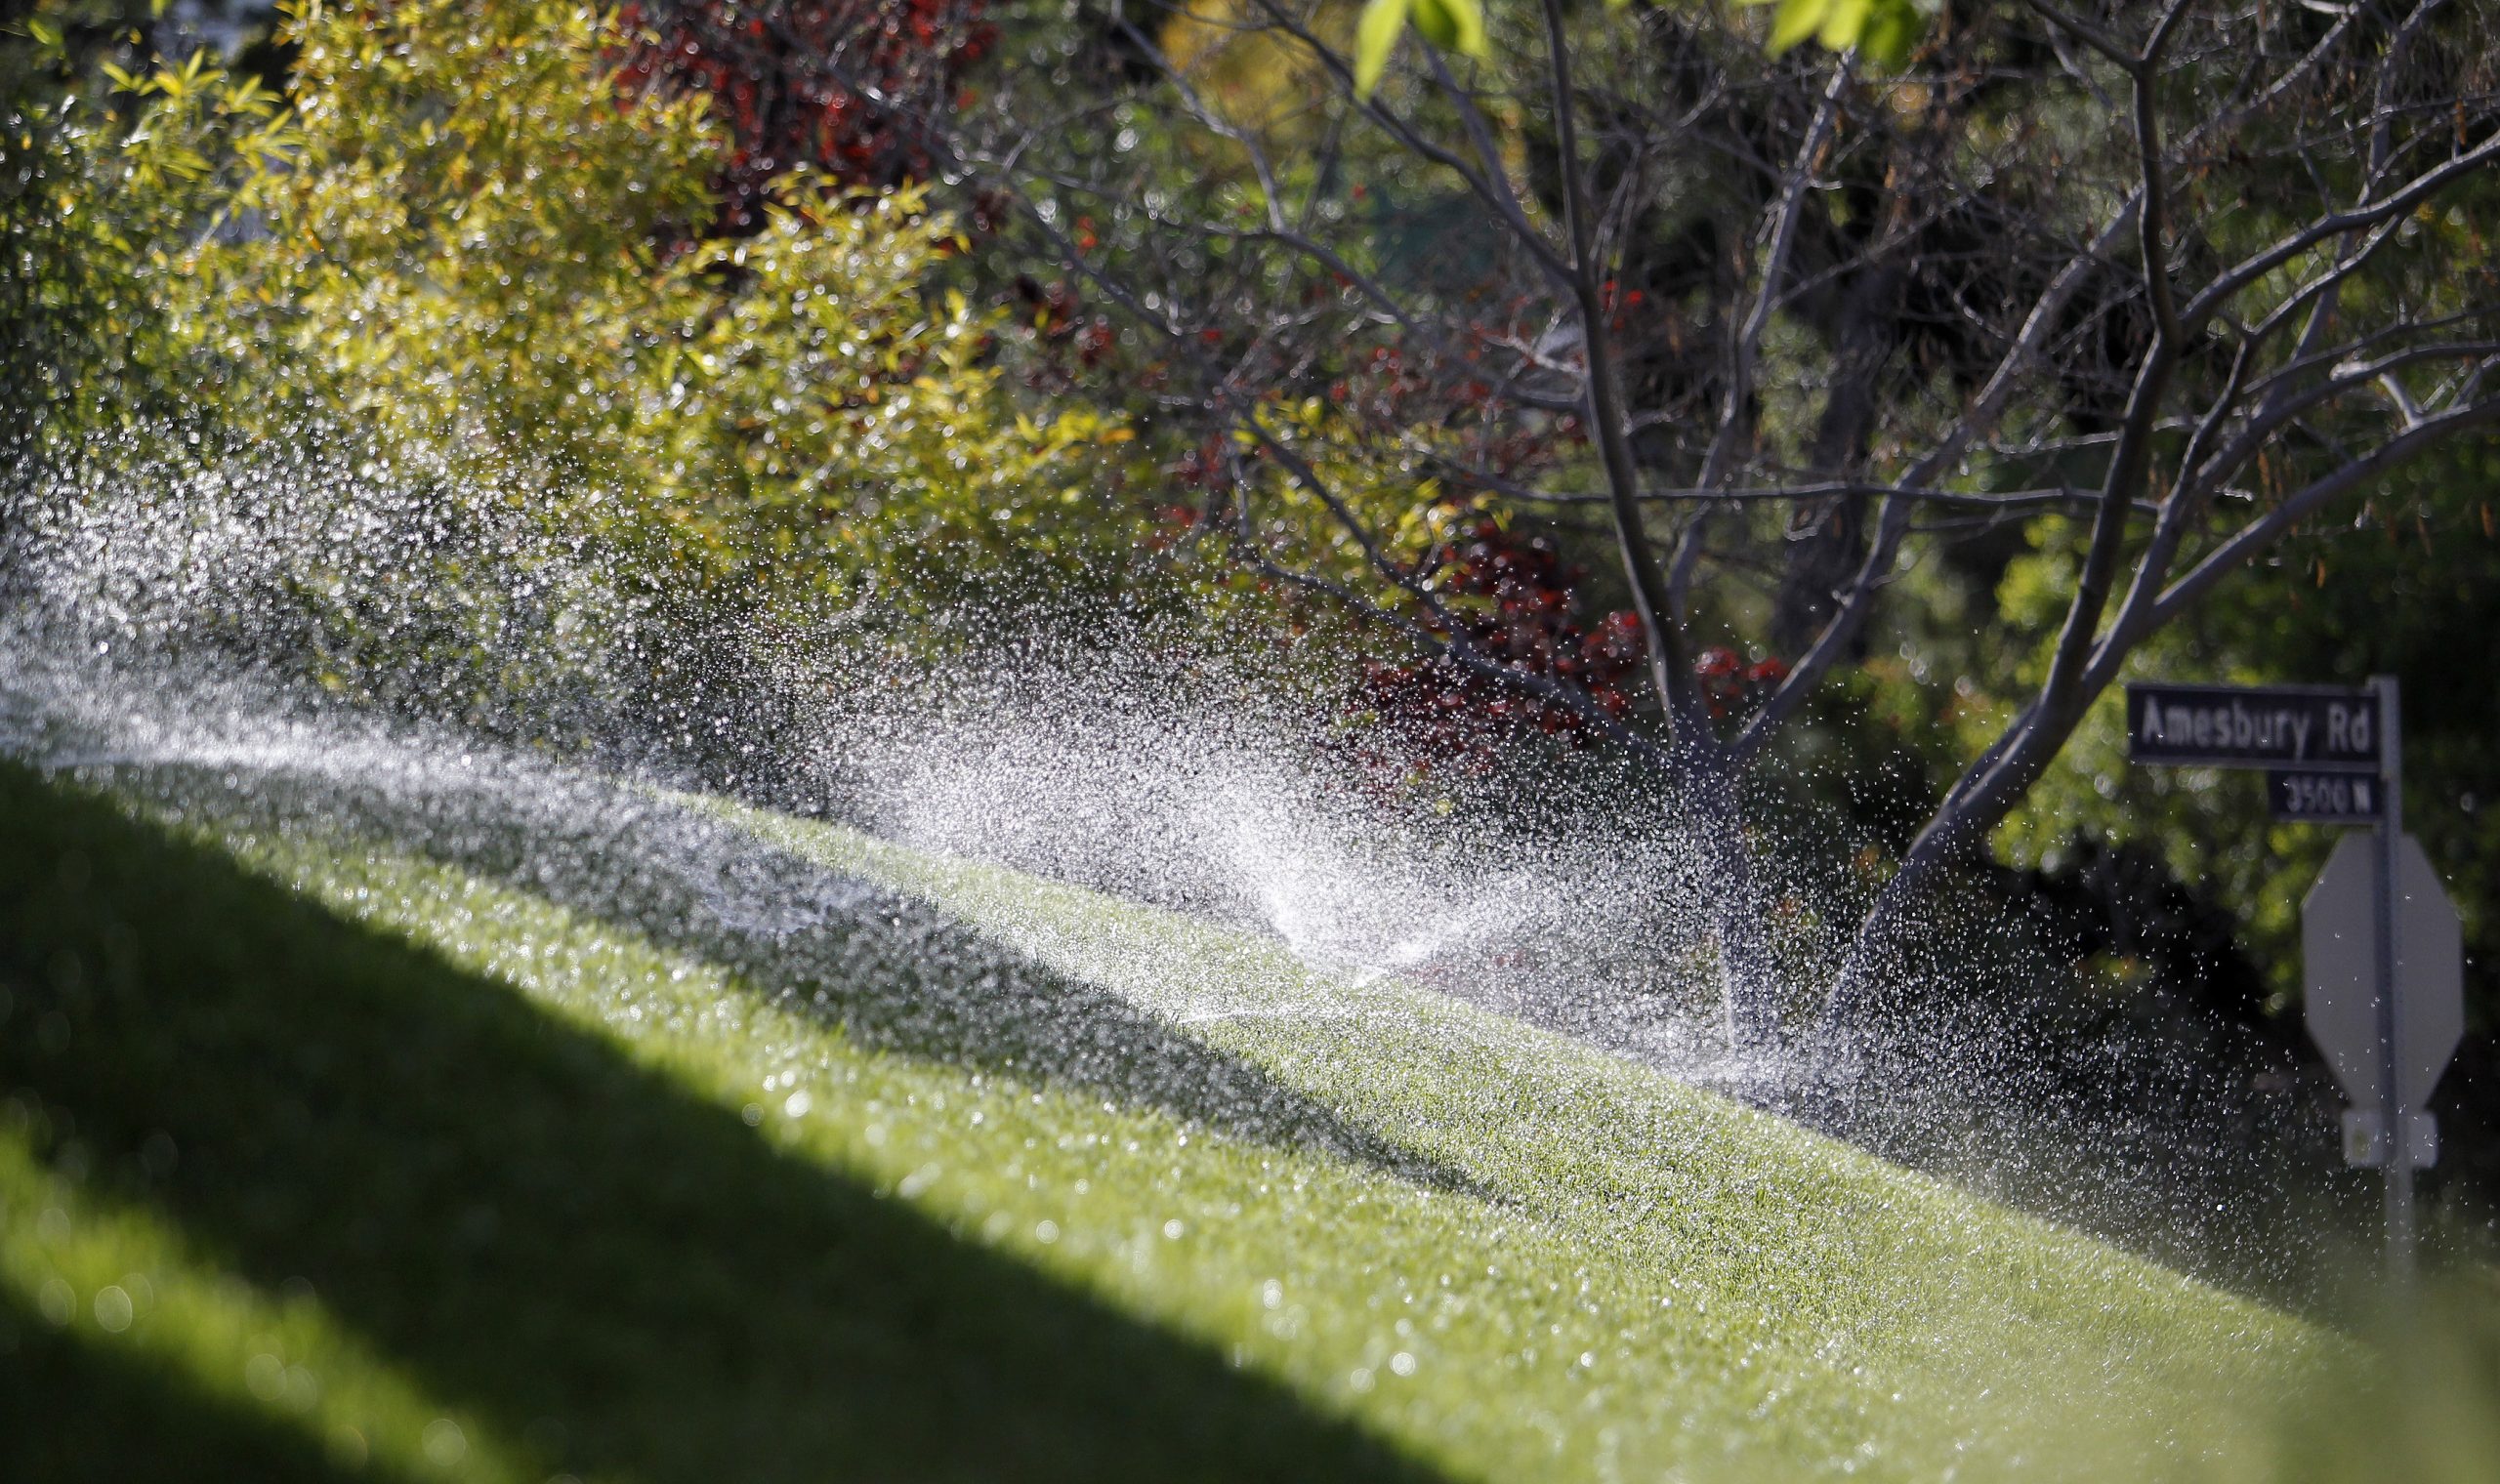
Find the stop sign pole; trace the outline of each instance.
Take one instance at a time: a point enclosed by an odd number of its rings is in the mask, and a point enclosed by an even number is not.
[[[2381,813],[2375,827],[2374,918],[2377,1028],[2380,1053],[2380,1104],[2386,1120],[2382,1142],[2388,1272],[2397,1284],[2409,1283],[2414,1271],[2416,1239],[2411,1110],[2403,1105],[2399,1053],[2404,1044],[2397,975],[2397,898],[2402,835],[2400,770],[2400,709],[2397,678],[2387,675],[2371,678],[2379,703]]]

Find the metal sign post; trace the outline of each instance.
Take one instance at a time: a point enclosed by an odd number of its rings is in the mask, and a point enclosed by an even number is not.
[[[2384,1111],[2385,1210],[2388,1274],[2397,1285],[2409,1285],[2413,1276],[2415,1246],[2412,1140],[2398,1063],[2402,1010],[2397,981],[2397,889],[2401,829],[2399,694],[2396,676],[2377,676],[2371,680],[2379,704],[2381,813],[2375,826],[2376,865],[2374,887],[2376,1027],[2380,1048],[2380,1106]]]
[[[2339,842],[2303,905],[2306,1023],[2347,1096],[2343,1144],[2348,1165],[2384,1170],[2388,1271],[2394,1282],[2409,1283],[2416,1254],[2413,1172],[2438,1158],[2437,1126],[2424,1106],[2460,1039],[2462,1028],[2462,926],[2427,854],[2402,829],[2399,694],[2394,677],[2376,677],[2367,689],[2132,685],[2128,688],[2130,755],[2138,763],[2268,768],[2271,811],[2284,821],[2371,826]]]

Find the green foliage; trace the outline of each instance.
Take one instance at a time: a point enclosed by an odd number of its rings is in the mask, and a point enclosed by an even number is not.
[[[2500,543],[2480,490],[2495,458],[2490,443],[2464,442],[2375,490],[2367,506],[2315,520],[2214,592],[2133,657],[2125,680],[2357,684],[2373,674],[2396,674],[2404,684],[2408,829],[2423,840],[2466,920],[2468,1024],[2479,1036],[2500,1021],[2500,769],[2487,740],[2500,729],[2500,701],[2489,686],[2459,681],[2474,665],[2462,637],[2500,631]],[[2252,771],[2145,767],[2128,763],[2122,696],[2116,687],[2100,698],[2071,742],[1993,838],[1998,856],[2018,866],[2063,869],[2085,838],[2140,845],[2157,852],[2175,878],[2238,920],[2240,946],[2271,990],[2270,1009],[2288,1026],[2300,1008],[2299,906],[2338,831],[2270,819],[2262,776]],[[1985,589],[1957,598],[1950,565],[1913,575],[1897,626],[1916,661],[1879,657],[1865,675],[1924,721],[1929,797],[1999,731],[2042,680],[2085,536],[2072,519],[2042,520]],[[2489,1097],[2468,1074],[2443,1085],[2442,1117],[2459,1116],[2446,1163],[2490,1175],[2473,1129],[2491,1125]],[[1910,627],[1913,608],[1941,615],[1931,627]]]
[[[197,366],[184,370],[184,339],[165,311],[161,293],[166,268],[191,238],[225,228],[257,204],[262,176],[293,144],[292,124],[277,99],[249,79],[231,79],[196,57],[182,64],[142,65],[123,49],[71,49],[62,24],[38,13],[25,22],[32,45],[0,45],[0,313],[10,328],[0,345],[0,444],[16,452],[33,438],[61,445],[114,429],[185,419],[197,396]]]
[[[623,94],[609,61],[631,40],[610,16],[565,0],[425,1],[378,8],[311,5],[294,15],[301,144],[285,161],[256,160],[249,184],[265,204],[265,233],[204,244],[179,265],[180,316],[200,344],[292,395],[273,402],[266,433],[309,404],[348,422],[510,466],[545,468],[550,519],[611,529],[646,548],[668,580],[837,592],[939,548],[1068,558],[1087,537],[1061,516],[1080,488],[1107,476],[1091,450],[1122,440],[1121,430],[1079,409],[1046,420],[1019,413],[987,354],[989,321],[931,284],[962,238],[915,190],[847,197],[801,174],[783,179],[766,229],[740,240],[689,237],[716,215],[710,186],[723,144],[701,98]]]
[[[228,79],[202,58],[137,71],[104,59],[89,93],[63,96],[48,117],[12,124],[12,181],[8,295],[30,333],[11,350],[17,377],[46,390],[40,422],[65,441],[180,413],[249,439],[288,443],[317,426],[352,429],[501,489],[519,485],[549,528],[596,537],[630,555],[654,586],[757,598],[820,597],[1023,563],[1077,574],[1127,549],[1125,506],[1098,500],[1128,433],[1081,407],[1047,416],[1018,406],[997,362],[994,319],[938,286],[964,239],[915,189],[849,196],[802,174],[782,179],[766,227],[748,238],[702,238],[723,144],[702,98],[623,92],[613,64],[633,39],[610,14],[562,0],[418,0],[382,6],[308,4],[288,13],[287,37],[299,50],[291,110],[252,82]]]
[[[1477,492],[1450,488],[1427,473],[1429,453],[1455,448],[1457,440],[1444,430],[1385,428],[1349,415],[1322,397],[1272,398],[1259,415],[1261,426],[1316,473],[1325,495],[1289,470],[1275,470],[1269,486],[1276,497],[1262,506],[1263,521],[1253,533],[1282,561],[1357,593],[1374,594],[1382,586],[1374,560],[1327,506],[1332,497],[1377,537],[1377,551],[1403,570],[1423,570],[1433,549],[1478,517],[1495,513],[1491,502]],[[1258,438],[1246,431],[1234,434],[1235,449],[1251,464],[1273,467]],[[1409,611],[1409,596],[1390,591],[1377,596],[1392,611]],[[1463,609],[1471,599],[1453,596],[1449,601]]]
[[[1810,39],[1831,52],[1856,50],[1884,64],[1896,64],[1905,60],[1930,23],[1935,6],[1918,0],[1747,0],[1748,5],[1777,5],[1768,43],[1774,56]]]
[[[1477,0],[1413,0],[1412,18],[1417,32],[1435,47],[1479,58],[1485,55],[1487,46],[1482,13]]]
[[[1904,61],[1931,22],[1934,0],[1744,0],[1751,6],[1777,6],[1768,44],[1774,56],[1810,39],[1832,52],[1857,51],[1888,66]],[[1397,41],[1411,21],[1416,32],[1435,47],[1481,59],[1490,53],[1479,0],[1365,0],[1356,30],[1354,55],[1357,98],[1368,98],[1377,89]],[[1621,11],[1630,0],[1606,0],[1607,11]]]
[[[1480,0],[1366,0],[1356,28],[1354,62],[1357,97],[1368,98],[1377,87],[1398,39],[1410,21],[1419,36],[1435,47],[1479,58],[1489,54]]]

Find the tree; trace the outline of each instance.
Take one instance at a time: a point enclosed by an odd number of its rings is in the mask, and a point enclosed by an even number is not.
[[[1980,848],[2144,644],[2232,574],[2433,448],[2500,420],[2500,279],[2486,243],[2500,143],[2493,25],[2472,6],[2286,7],[1955,5],[1891,67],[1854,52],[1771,55],[1771,21],[1693,5],[1605,15],[1560,0],[1490,17],[1487,64],[1404,35],[1374,91],[1344,10],[1290,0],[1213,0],[1177,13],[1115,8],[1102,21],[1092,86],[1069,90],[1068,64],[1007,80],[984,124],[922,116],[936,154],[969,186],[1018,203],[1026,230],[1135,336],[1124,374],[1162,424],[1220,432],[1200,528],[1255,572],[1343,604],[1526,704],[1558,709],[1672,779],[1718,854],[1720,941],[1731,1038],[1761,1044],[1778,1033],[1743,789],[1822,685],[1863,651],[1895,576],[1945,540],[2057,516],[2082,530],[2055,634],[2025,703],[1968,762],[1875,895],[1842,963],[1825,1016],[1861,1017],[1939,872]],[[1627,715],[1560,656],[1492,651],[1436,543],[1398,539],[1419,511],[1465,518],[1602,511],[1646,657],[1646,697]],[[1404,515],[1345,495],[1332,426],[1394,444]],[[1785,666],[1729,703],[1712,639],[1773,642]],[[1359,554],[1355,581],[1269,513],[1293,504],[1325,509],[1336,554]]]
[[[2490,1075],[2500,1006],[2500,761],[2486,742],[2500,722],[2500,695],[2484,684],[2457,682],[2472,667],[2460,638],[2500,630],[2500,528],[2487,488],[2500,468],[2500,442],[2459,441],[2394,475],[2349,517],[2319,521],[2286,539],[2259,568],[2208,598],[2192,617],[2149,640],[2146,650],[2184,673],[2235,680],[2395,674],[2403,679],[2408,830],[2419,835],[2466,921],[2468,1038],[2457,1070],[2439,1086],[2440,1119],[2453,1134],[2441,1163],[2489,1186],[2499,1088]],[[2122,838],[2167,855],[2172,872],[2233,906],[2241,948],[2268,972],[2276,1021],[2298,1036],[2300,903],[2333,844],[2335,831],[2269,821],[2262,779],[2253,774],[2202,780],[2171,770],[2137,770],[2129,788],[2104,798],[2106,771],[2124,766],[2125,708],[2108,695],[1996,838],[2000,849],[2030,861],[2076,859],[2078,838]],[[2071,568],[2078,544],[2062,539],[2008,568],[2009,607],[2021,607],[2066,585],[2036,580],[2032,567]],[[2155,789],[2160,804],[2147,811],[2140,795]]]

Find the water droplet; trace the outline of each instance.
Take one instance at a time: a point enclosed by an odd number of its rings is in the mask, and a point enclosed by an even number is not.
[[[455,1422],[446,1418],[438,1418],[426,1425],[421,1434],[421,1445],[428,1460],[438,1466],[449,1467],[460,1463],[468,1451],[468,1445],[463,1431]]]
[[[275,1402],[283,1392],[286,1368],[279,1356],[264,1351],[250,1357],[244,1368],[244,1378],[247,1387],[253,1396],[264,1402]]]
[[[128,1329],[134,1318],[133,1301],[128,1292],[118,1285],[110,1285],[99,1290],[94,1300],[93,1311],[97,1324],[108,1333],[118,1334]]]

